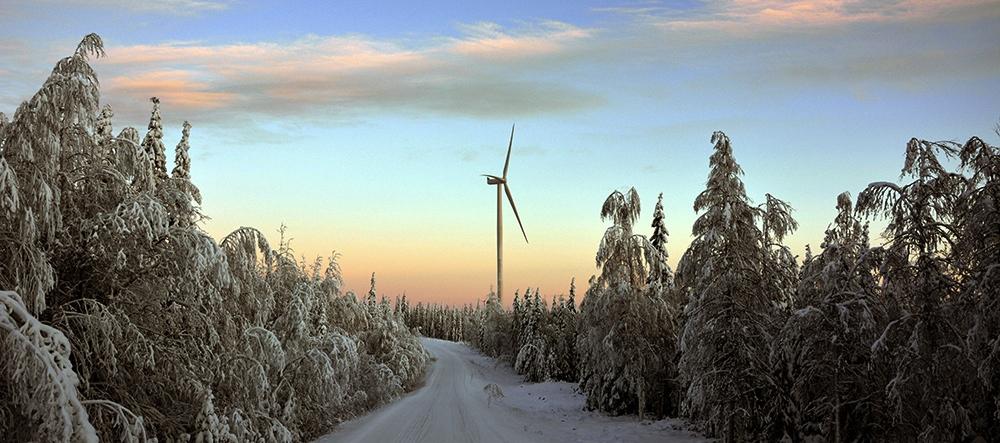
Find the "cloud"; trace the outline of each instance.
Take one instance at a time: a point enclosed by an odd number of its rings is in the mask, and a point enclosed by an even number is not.
[[[175,15],[196,15],[203,12],[219,11],[227,9],[232,5],[232,0],[63,0],[51,2],[86,6],[90,8],[102,8],[124,10],[136,13],[149,13]]]
[[[594,31],[555,21],[546,21],[539,24],[533,29],[517,35],[506,33],[497,23],[483,22],[461,27],[467,33],[466,37],[455,40],[449,49],[456,54],[492,59],[501,58],[516,58],[546,56],[559,53],[573,42],[593,37]]]
[[[194,75],[190,72],[181,70],[165,70],[159,71],[145,72],[137,75],[112,77],[107,83],[110,85],[106,92],[113,95],[120,94],[128,96],[135,100],[142,101],[150,93],[157,96],[162,100],[180,108],[199,108],[207,110],[217,109],[231,105],[235,99],[235,94],[226,92],[215,92],[208,90],[208,84],[194,79]],[[146,95],[140,93],[149,91]]]
[[[698,29],[719,30],[737,33],[753,33],[784,30],[812,30],[856,24],[873,23],[923,22],[946,19],[950,16],[954,18],[968,18],[986,12],[996,16],[997,0],[956,0],[945,2],[930,0],[887,0],[875,1],[853,0],[729,0],[713,4],[699,13],[684,17],[665,15],[657,22],[659,26],[672,29]],[[646,10],[647,16],[656,13]]]
[[[727,0],[701,3],[683,8],[658,2],[648,2],[595,10],[626,19],[625,36],[618,44],[639,58],[682,71],[689,78],[671,83],[672,90],[716,91],[720,84],[734,84],[771,94],[798,88],[848,87],[856,96],[858,91],[872,86],[917,89],[939,87],[950,82],[993,77],[1000,67],[1000,35],[993,23],[1000,15],[1000,3],[996,0],[957,0],[949,2],[914,0],[855,1],[849,0]]]
[[[111,100],[159,95],[165,105],[211,118],[238,113],[304,116],[316,113],[348,113],[383,110],[478,117],[502,117],[571,112],[600,105],[604,98],[560,82],[540,79],[536,74],[546,70],[552,58],[575,49],[592,35],[591,31],[550,20],[513,32],[487,22],[462,27],[463,35],[455,38],[441,38],[407,44],[358,36],[311,36],[287,43],[267,42],[222,45],[168,44],[109,47],[107,58],[100,61],[100,71],[113,73],[106,83]]]
[[[208,124],[239,119],[291,118],[334,124],[356,121],[374,113],[516,119],[529,116],[566,115],[596,109],[625,94],[666,102],[737,85],[759,95],[834,85],[864,95],[884,85],[906,88],[929,88],[960,80],[993,76],[999,67],[1000,35],[990,20],[1000,14],[996,0],[958,0],[951,2],[896,0],[869,2],[826,0],[799,1],[731,0],[719,2],[693,2],[684,9],[654,1],[594,10],[604,18],[589,28],[552,20],[528,22],[512,28],[488,22],[459,25],[455,36],[433,35],[390,39],[363,35],[305,36],[294,40],[212,44],[195,41],[124,45],[109,44],[107,57],[94,62],[104,86],[104,97],[125,120],[144,121],[148,116],[147,98],[156,94],[164,101],[164,112]],[[0,42],[0,65],[10,73],[0,74],[0,104],[14,105],[27,90],[20,80],[42,78],[44,70],[27,71],[20,59],[39,59],[38,51],[11,40]],[[664,74],[652,83],[646,75],[653,71]]]
[[[896,54],[858,54],[849,56],[839,60],[835,63],[789,63],[781,66],[777,73],[779,78],[787,81],[810,84],[819,83],[834,84],[848,82],[856,85],[868,82],[875,82],[891,79],[894,84],[909,88],[926,88],[940,78],[959,79],[974,78],[985,75],[995,74],[1000,67],[1000,44],[992,47],[968,47],[952,50],[932,49]],[[954,63],[956,59],[964,60],[964,63]],[[863,92],[860,98],[869,98]]]

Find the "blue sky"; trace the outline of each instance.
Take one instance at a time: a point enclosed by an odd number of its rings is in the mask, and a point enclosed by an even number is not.
[[[146,125],[150,95],[161,97],[168,147],[177,141],[182,120],[192,121],[193,178],[205,197],[206,230],[217,237],[246,224],[273,234],[281,223],[288,224],[295,250],[308,257],[340,250],[349,288],[365,291],[369,272],[378,272],[380,291],[428,301],[468,303],[488,290],[494,278],[494,192],[478,174],[500,172],[510,124],[517,122],[510,180],[531,244],[517,241],[512,213],[507,210],[506,288],[541,287],[544,293],[565,291],[572,276],[583,282],[595,271],[593,255],[605,226],[598,217],[601,202],[612,190],[635,186],[643,200],[642,228],[648,226],[657,193],[664,192],[673,263],[688,244],[694,196],[704,187],[712,131],[724,130],[732,137],[750,197],[760,202],[766,192],[791,202],[802,227],[789,241],[796,253],[820,241],[841,191],[859,192],[868,182],[897,178],[908,138],[964,140],[975,134],[997,143],[993,129],[1000,116],[1000,1],[853,1],[597,2],[342,2],[162,1],[99,0],[74,2],[0,2],[0,111],[10,113],[41,84],[53,64],[87,32],[103,36],[109,56],[93,63],[102,81],[102,100],[115,107],[117,128]]]

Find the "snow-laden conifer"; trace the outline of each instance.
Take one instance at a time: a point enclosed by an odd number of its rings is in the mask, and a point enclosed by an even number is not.
[[[888,225],[883,235],[886,241],[881,268],[883,290],[892,309],[890,321],[872,347],[874,353],[888,362],[891,378],[885,386],[896,438],[934,440],[972,437],[975,412],[972,396],[955,396],[956,391],[975,389],[972,383],[978,372],[970,360],[960,303],[953,303],[961,292],[951,248],[956,242],[955,220],[960,217],[958,200],[970,189],[969,178],[945,169],[941,159],[959,156],[961,145],[951,142],[931,142],[912,138],[907,144],[902,176],[913,180],[903,185],[886,182],[872,183],[859,195],[857,209],[862,215],[886,217]]]
[[[959,152],[960,165],[969,175],[969,186],[956,203],[958,207],[955,228],[959,234],[953,249],[956,267],[963,270],[962,287],[962,297],[956,302],[967,312],[973,312],[967,335],[970,348],[976,367],[976,373],[984,388],[985,404],[975,405],[974,416],[990,418],[980,432],[986,434],[1000,432],[1000,149],[978,137],[972,137],[964,144]],[[1000,124],[994,133],[1000,137]]]
[[[596,263],[601,272],[600,276],[591,278],[590,287],[580,308],[577,344],[581,390],[586,394],[589,407],[615,414],[631,413],[660,415],[672,412],[675,406],[670,393],[673,374],[672,356],[675,342],[674,316],[666,301],[660,284],[648,284],[652,246],[645,236],[633,233],[633,226],[640,213],[640,201],[636,191],[632,188],[626,193],[615,191],[608,196],[601,210],[601,218],[612,222],[601,241],[596,257]]]
[[[189,149],[190,149],[189,140],[191,125],[189,122],[185,121],[182,130],[182,137],[175,150],[175,165],[172,173],[172,177],[175,178],[190,179],[190,172],[191,160],[188,153]]]
[[[148,126],[148,131],[142,143],[144,151],[151,165],[155,178],[159,181],[167,178],[166,159],[165,147],[162,141],[163,135],[162,119],[160,113],[160,101],[158,97],[149,98],[153,105]]]
[[[657,281],[666,287],[671,287],[673,283],[672,278],[672,271],[667,263],[668,254],[666,250],[667,238],[669,234],[665,224],[665,218],[663,204],[663,194],[660,192],[654,211],[652,224],[653,232],[650,238],[651,251],[650,266],[650,274],[649,278],[650,282]]]
[[[870,348],[884,324],[884,309],[876,294],[871,262],[867,226],[856,217],[850,195],[846,192],[837,196],[837,216],[826,232],[819,255],[808,257],[803,265],[797,290],[796,305],[771,345],[771,357],[777,393],[768,414],[774,418],[773,437],[787,436],[793,440],[824,439],[838,441],[877,439],[877,435],[870,424],[880,419],[881,409],[880,396],[871,396],[872,392],[880,392],[881,372],[875,370]]]
[[[705,190],[698,195],[694,203],[694,210],[700,213],[693,226],[694,239],[679,263],[677,282],[688,298],[680,342],[680,380],[686,390],[683,410],[689,417],[705,422],[708,433],[726,438],[764,438],[769,419],[765,411],[769,402],[772,384],[769,379],[768,349],[775,326],[776,308],[782,296],[772,291],[774,276],[770,275],[771,245],[795,227],[784,204],[770,201],[762,212],[751,205],[741,178],[743,171],[735,160],[730,139],[721,131],[711,135],[714,151],[709,160],[710,170]],[[763,229],[757,225],[762,217],[773,222]]]

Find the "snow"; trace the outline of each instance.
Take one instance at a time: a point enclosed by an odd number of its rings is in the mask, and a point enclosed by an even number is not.
[[[423,337],[422,344],[436,357],[424,386],[401,399],[368,415],[343,423],[337,431],[317,439],[316,443],[351,442],[560,442],[699,442],[707,439],[684,429],[683,421],[675,419],[639,422],[635,416],[611,417],[585,410],[585,397],[577,392],[573,383],[561,382],[526,383],[507,365],[482,355],[463,344]],[[503,395],[496,395],[496,389],[490,384],[495,384]]]

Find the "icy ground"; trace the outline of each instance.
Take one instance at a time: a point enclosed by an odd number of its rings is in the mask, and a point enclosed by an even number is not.
[[[436,359],[424,386],[397,401],[358,419],[343,423],[336,432],[320,438],[317,442],[552,442],[683,442],[706,441],[698,435],[682,429],[681,422],[673,419],[639,422],[636,417],[610,417],[584,410],[585,398],[574,391],[575,384],[562,382],[526,383],[508,366],[482,355],[463,344],[423,337],[422,342]],[[495,384],[502,390],[503,398],[490,398],[486,385]]]

